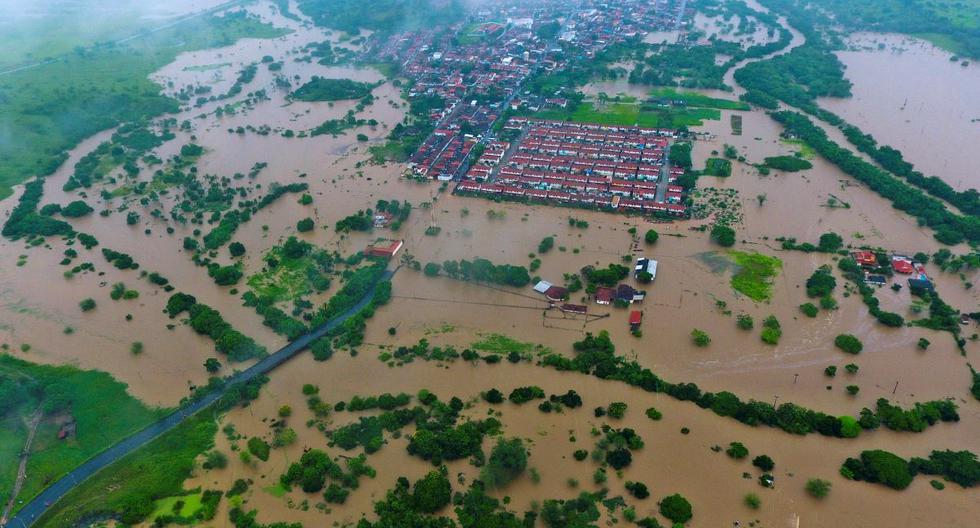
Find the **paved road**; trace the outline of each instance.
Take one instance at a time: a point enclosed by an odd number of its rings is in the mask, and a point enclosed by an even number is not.
[[[163,434],[173,429],[198,412],[208,407],[224,395],[229,386],[248,381],[268,373],[308,347],[311,343],[339,326],[370,303],[374,292],[373,287],[357,304],[342,314],[292,342],[243,371],[229,378],[223,387],[178,409],[169,415],[115,444],[78,467],[54,483],[34,498],[9,521],[7,528],[28,528],[54,504],[75,487],[97,472],[136,450]],[[391,279],[397,269],[393,271],[385,271],[378,282]]]

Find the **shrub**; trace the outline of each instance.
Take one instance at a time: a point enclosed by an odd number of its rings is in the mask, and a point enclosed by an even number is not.
[[[486,465],[481,472],[481,478],[486,485],[492,488],[501,488],[517,477],[526,469],[528,455],[521,439],[517,438],[511,439],[500,439],[492,450]]]
[[[533,399],[544,398],[545,396],[544,392],[540,387],[534,386],[523,387],[515,388],[510,394],[508,398],[511,402],[519,405],[527,402]]]
[[[861,352],[863,348],[863,344],[856,336],[849,334],[840,334],[835,339],[834,343],[836,347],[845,352],[851,354],[857,354]]]
[[[79,304],[81,311],[86,312],[92,310],[96,307],[96,301],[91,298],[87,298],[82,300]]]
[[[920,338],[917,343],[917,347],[921,350],[925,350],[929,347],[930,343],[929,339],[924,338]]]
[[[853,363],[850,363],[844,366],[845,370],[850,374],[856,374],[859,370],[859,366]]]
[[[423,273],[428,277],[434,277],[438,276],[441,270],[441,265],[437,263],[431,262],[426,264],[423,268]]]
[[[744,330],[750,330],[754,327],[754,323],[753,318],[749,315],[744,313],[736,315],[736,324],[739,329]]]
[[[674,523],[685,523],[693,517],[692,506],[684,497],[679,494],[675,494],[663,498],[659,504],[659,510],[662,515]]]
[[[781,330],[774,328],[764,328],[760,335],[761,340],[767,344],[772,345],[777,345],[781,335]]]
[[[726,454],[730,457],[734,459],[741,459],[747,456],[749,452],[747,448],[743,444],[739,442],[731,442],[729,446],[726,450]]]
[[[710,239],[716,243],[724,247],[729,247],[734,245],[736,239],[735,236],[735,231],[730,227],[719,224],[715,224],[710,233]]]
[[[492,404],[498,404],[503,402],[503,394],[497,389],[493,388],[482,394],[484,400]]]
[[[812,478],[807,481],[805,488],[806,492],[814,498],[821,499],[827,496],[831,489],[832,485],[829,481],[816,478]]]
[[[270,447],[268,443],[260,438],[256,437],[251,437],[247,443],[248,451],[257,458],[263,461],[267,461],[269,457]]]
[[[835,377],[837,372],[837,367],[835,366],[829,366],[824,369],[824,374],[829,377]]]
[[[245,254],[246,250],[245,246],[240,242],[232,242],[229,246],[229,250],[232,257],[239,257]]]
[[[626,490],[634,497],[641,500],[646,498],[650,495],[647,487],[644,483],[627,481],[625,485]]]
[[[711,340],[710,336],[702,330],[696,328],[691,331],[691,336],[693,341],[696,346],[701,347],[705,347],[710,344]]]
[[[586,459],[588,455],[588,451],[583,449],[579,449],[581,450],[576,450],[573,454],[573,458],[578,461],[582,461]]]
[[[659,234],[655,230],[651,229],[645,232],[644,240],[648,244],[655,244],[659,238]]]
[[[761,500],[757,494],[753,493],[747,493],[744,498],[744,502],[750,509],[757,510],[761,505]]]
[[[617,470],[621,469],[630,465],[632,461],[632,456],[630,450],[625,448],[620,448],[611,450],[606,453],[605,461],[612,467]]]
[[[612,418],[618,419],[622,419],[624,416],[628,406],[625,402],[612,402],[608,407],[607,411],[608,415]]]
[[[846,387],[846,391],[852,396],[858,394],[859,390],[860,390],[859,386],[855,385],[849,385]]]
[[[818,307],[811,303],[804,303],[799,306],[800,311],[805,315],[810,318],[814,318],[818,315],[819,311]]]
[[[311,218],[307,217],[299,221],[298,220],[296,227],[298,232],[308,232],[314,230],[314,222]]]
[[[766,472],[771,472],[774,468],[774,461],[768,456],[763,454],[756,457],[752,460],[752,465],[761,469]]]
[[[645,412],[647,417],[655,421],[659,421],[662,417],[662,413],[654,407],[649,407]]]

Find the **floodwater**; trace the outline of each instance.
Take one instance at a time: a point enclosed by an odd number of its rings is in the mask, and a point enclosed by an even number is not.
[[[377,237],[398,237],[421,263],[483,256],[497,263],[528,264],[542,237],[557,237],[535,274],[555,283],[586,265],[605,265],[644,255],[659,260],[658,275],[643,305],[643,337],[628,333],[627,311],[589,304],[596,320],[562,317],[530,289],[489,288],[401,269],[394,278],[392,303],[376,312],[356,357],[343,350],[323,364],[304,354],[273,373],[258,401],[223,418],[245,436],[266,435],[280,405],[290,404],[299,441],[252,468],[233,455],[226,470],[197,471],[184,488],[227,489],[237,477],[255,480],[245,506],[258,509],[260,522],[295,520],[312,527],[359,520],[399,477],[419,478],[431,466],[405,453],[406,438],[394,439],[367,460],[378,472],[376,479],[364,479],[345,504],[326,514],[315,507],[320,498],[296,490],[280,498],[264,490],[307,448],[328,449],[323,434],[304,425],[310,416],[300,389],[305,382],[319,385],[324,402],[347,400],[352,396],[430,389],[446,401],[453,395],[474,403],[464,414],[475,419],[487,415],[478,392],[535,384],[549,393],[580,392],[586,405],[560,414],[541,414],[534,405],[500,407],[506,435],[525,438],[533,445],[530,465],[542,475],[538,485],[523,477],[498,494],[512,496],[511,509],[522,512],[533,502],[592,490],[593,462],[572,462],[571,451],[594,447],[590,429],[600,424],[589,409],[615,401],[629,402],[627,417],[615,427],[635,427],[647,444],[621,478],[610,474],[611,495],[624,495],[624,480],[645,481],[653,496],[635,503],[640,518],[655,511],[657,499],[677,491],[692,500],[696,526],[723,526],[758,519],[766,526],[974,525],[976,496],[953,485],[937,493],[922,476],[900,495],[881,486],[845,481],[837,473],[840,462],[864,449],[885,448],[906,457],[926,455],[932,449],[974,449],[980,428],[966,361],[976,362],[976,345],[971,341],[962,357],[949,335],[918,328],[884,329],[872,321],[857,295],[845,296],[842,279],[835,292],[840,308],[809,320],[796,307],[807,300],[803,283],[819,265],[835,263],[825,255],[779,251],[779,235],[814,242],[823,232],[836,231],[849,243],[931,253],[939,247],[929,232],[820,158],[809,171],[763,177],[748,163],[735,162],[731,178],[703,178],[700,185],[736,190],[744,221],[736,226],[740,248],[778,256],[784,262],[769,302],[758,303],[738,294],[728,285],[733,269],[704,232],[690,230],[710,220],[668,223],[596,212],[464,198],[401,178],[403,165],[360,166],[367,149],[403,118],[398,91],[387,82],[373,91],[378,100],[358,116],[379,121],[339,137],[284,138],[276,130],[305,130],[346,113],[353,103],[292,103],[273,84],[273,75],[262,65],[244,93],[266,88],[270,98],[220,118],[212,112],[225,101],[180,113],[194,127],[155,151],[164,159],[192,140],[208,149],[198,164],[200,172],[228,176],[268,162],[250,185],[307,181],[315,203],[304,207],[288,194],[241,226],[235,237],[249,249],[243,260],[246,276],[262,267],[261,253],[295,232],[298,219],[313,216],[318,228],[299,237],[349,256]],[[172,331],[162,310],[169,294],[107,264],[97,251],[102,246],[129,253],[147,270],[159,271],[183,291],[218,309],[229,322],[272,350],[283,343],[228,288],[218,287],[179,247],[191,228],[178,226],[172,236],[138,204],[129,204],[142,213],[140,226],[126,226],[123,213],[73,220],[78,230],[96,235],[102,245],[75,260],[92,262],[103,273],[61,278],[62,242],[29,249],[21,242],[0,240],[0,337],[19,356],[33,361],[103,369],[129,385],[132,394],[152,404],[173,405],[194,385],[207,381],[202,362],[214,354],[212,343],[179,323]],[[937,425],[921,435],[878,431],[853,440],[793,436],[778,430],[750,427],[668,397],[585,376],[526,365],[413,364],[392,369],[376,359],[380,351],[426,339],[435,344],[465,347],[488,333],[500,333],[571,355],[571,343],[599,330],[609,331],[619,351],[671,381],[693,381],[707,391],[730,390],[744,399],[796,403],[830,413],[852,415],[882,396],[908,407],[917,401],[953,397],[960,405],[961,423]],[[248,8],[295,32],[276,40],[248,39],[227,48],[185,54],[153,76],[176,87],[213,83],[217,94],[228,87],[241,67],[271,54],[296,86],[314,75],[380,80],[378,73],[292,61],[299,47],[329,36],[273,14],[269,3]],[[780,127],[762,112],[743,112],[743,135],[731,135],[728,110],[699,129],[715,138],[694,144],[695,166],[730,143],[751,163],[798,148],[778,141]],[[405,199],[417,206],[398,234],[380,231],[337,236],[332,227],[336,220],[390,198]],[[742,441],[754,455],[766,453],[776,461],[777,489],[765,490],[741,473],[757,474],[747,461],[736,462],[709,448]],[[109,131],[84,142],[46,183],[44,203],[66,203],[77,195],[60,191],[76,160],[110,136]],[[958,278],[928,266],[945,300],[965,311],[976,311],[979,299]],[[909,293],[885,288],[877,293],[883,307],[911,318]],[[781,321],[784,336],[776,347],[760,342],[759,325],[771,313]],[[835,335],[855,333],[866,345],[860,356],[847,356],[832,346]],[[802,491],[806,479],[828,478],[835,488],[822,504]],[[142,293],[137,301],[109,301],[108,287],[119,280]],[[656,247],[635,242],[629,228],[660,232]],[[752,333],[737,330],[733,316],[750,313],[758,325]],[[470,483],[478,471],[464,460],[448,465]],[[689,337],[695,327],[713,337],[709,347],[696,348]],[[741,501],[749,491],[761,495],[762,509],[751,512]],[[270,135],[229,133],[228,128],[270,126]],[[82,314],[76,303],[87,296],[98,300],[98,309]],[[661,422],[650,422],[642,412],[653,405],[665,414]],[[331,428],[352,421],[354,414],[334,413]],[[132,341],[143,341],[147,351],[136,357],[128,352]],[[219,432],[216,449],[231,454],[229,440]],[[569,216],[588,221],[587,230],[568,226]],[[830,197],[851,204],[849,209],[825,207]],[[862,367],[854,376],[839,368],[851,361]],[[933,342],[925,353],[914,346],[921,336]],[[96,187],[86,201],[102,210]],[[822,373],[828,364],[841,371],[833,380]],[[437,237],[423,234],[430,225],[442,228]],[[862,388],[852,397],[843,388],[852,383]],[[309,300],[320,304],[336,287]],[[19,192],[0,207],[9,213]],[[367,146],[354,140],[357,133],[368,135]],[[980,272],[968,272],[966,279],[977,283]],[[33,345],[28,353],[18,352],[21,342]],[[228,518],[224,500],[218,523]],[[219,71],[198,67],[226,63]],[[215,260],[230,262],[224,249]]]
[[[754,24],[754,30],[749,33],[739,34],[738,29],[741,20],[741,16],[734,16],[728,19],[716,16],[707,16],[702,13],[697,13],[694,18],[694,28],[698,31],[705,33],[700,43],[706,43],[710,40],[716,39],[723,41],[738,43],[744,48],[756,45],[760,45],[775,41],[778,37],[778,33],[774,33],[770,36],[767,26],[753,17],[749,17],[747,24]]]
[[[855,35],[849,43],[849,49],[836,53],[846,67],[845,77],[853,83],[853,98],[825,98],[820,100],[820,105],[874,136],[880,143],[896,148],[924,174],[938,176],[958,190],[980,187],[980,177],[972,154],[980,140],[980,65],[975,60],[962,66],[962,59],[953,61],[950,53],[923,40],[896,35],[867,33]]]

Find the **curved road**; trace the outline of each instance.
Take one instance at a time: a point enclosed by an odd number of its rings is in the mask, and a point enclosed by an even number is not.
[[[70,491],[91,476],[179,425],[198,412],[208,407],[224,395],[230,386],[248,381],[273,370],[306,348],[314,341],[339,326],[370,303],[376,287],[372,287],[358,303],[340,315],[292,342],[243,371],[228,378],[223,387],[197,400],[179,408],[169,415],[124,439],[77,467],[36,496],[5,525],[9,528],[28,528],[54,504]],[[379,279],[378,283],[391,279],[398,268],[392,271],[386,270]]]

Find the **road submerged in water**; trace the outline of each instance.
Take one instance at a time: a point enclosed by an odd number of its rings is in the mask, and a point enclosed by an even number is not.
[[[175,428],[199,412],[209,407],[227,393],[230,387],[250,381],[261,375],[267,374],[310,346],[314,341],[323,337],[369,305],[379,283],[391,280],[398,268],[383,273],[369,291],[353,306],[343,313],[264,358],[245,370],[228,378],[223,386],[200,399],[182,406],[167,416],[113,445],[68,473],[36,496],[4,526],[16,528],[26,528],[33,525],[48,509],[88,478]]]

